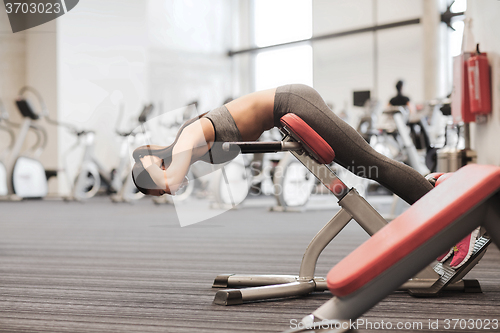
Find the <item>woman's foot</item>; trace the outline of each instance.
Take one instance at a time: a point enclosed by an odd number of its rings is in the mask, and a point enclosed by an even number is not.
[[[445,262],[454,252],[454,247],[451,247],[449,251],[443,254],[439,257],[436,260],[441,263]]]
[[[470,234],[463,239],[453,247],[454,255],[453,253],[453,258],[450,264],[450,267],[456,269],[462,266],[468,261],[471,256],[474,249],[475,243],[479,235],[480,227],[479,227]]]

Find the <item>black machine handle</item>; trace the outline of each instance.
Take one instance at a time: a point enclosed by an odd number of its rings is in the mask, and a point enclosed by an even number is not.
[[[24,118],[30,118],[33,120],[37,120],[40,118],[40,114],[37,114],[33,109],[27,99],[21,98],[20,98],[15,101],[17,107]]]
[[[294,151],[301,150],[302,148],[301,144],[297,142],[226,142],[222,144],[223,151],[233,151],[240,150],[242,154],[253,153],[271,153],[283,151]]]
[[[33,120],[37,120],[40,118],[48,116],[48,111],[46,107],[45,103],[40,93],[35,89],[29,86],[25,86],[20,89],[19,94],[15,102],[17,106],[23,117],[27,118],[31,118]],[[38,100],[41,110],[38,114],[30,104],[29,101],[23,96],[27,92],[31,92]]]
[[[399,112],[400,113],[405,114],[406,112],[405,107],[403,106],[390,106],[383,110],[383,113],[388,114],[394,114]]]

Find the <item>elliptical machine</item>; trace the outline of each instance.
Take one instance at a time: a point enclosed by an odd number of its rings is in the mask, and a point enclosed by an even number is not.
[[[73,146],[68,149],[68,153],[81,144],[85,145],[81,164],[72,187],[71,198],[78,201],[85,201],[95,196],[103,184],[109,193],[113,202],[130,202],[142,198],[143,194],[139,192],[132,181],[129,149],[136,139],[137,134],[135,129],[123,132],[116,129],[116,134],[122,138],[120,153],[120,161],[118,167],[110,171],[105,168],[98,160],[94,153],[95,141],[95,132],[90,130],[78,130],[70,125],[66,125],[59,122],[57,124],[65,126],[77,137],[77,141]],[[141,126],[145,123],[152,113],[155,107],[151,104],[146,104],[142,110],[138,118],[138,122]],[[120,122],[121,114],[118,118],[116,128]]]
[[[47,115],[47,110],[43,101],[39,93],[31,87],[25,86],[20,90],[19,95],[15,102],[18,109],[23,117],[23,121],[6,163],[8,195],[13,199],[29,199],[42,198],[46,196],[48,192],[48,183],[45,170],[38,158],[45,148],[47,141],[47,134],[44,129],[36,124],[38,120]],[[22,152],[22,149],[30,129],[33,130],[37,137],[36,143],[29,149]],[[28,99],[23,95],[29,92],[37,98],[42,111],[37,113],[32,107]]]

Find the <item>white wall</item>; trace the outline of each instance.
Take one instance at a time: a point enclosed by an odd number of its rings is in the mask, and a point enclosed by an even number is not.
[[[149,0],[148,5],[148,34],[150,42],[149,52],[150,56],[149,70],[151,99],[156,103],[162,103],[163,113],[182,107],[195,100],[199,101],[199,112],[204,112],[214,108],[220,106],[225,99],[233,95],[231,59],[227,56],[227,52],[232,48],[233,34],[233,10],[237,5],[236,1],[226,0],[169,1],[159,0]]]
[[[347,105],[348,110],[352,104],[352,92],[355,90],[372,90],[374,78],[373,75],[373,52],[372,48],[373,42],[371,36],[362,34],[350,37],[317,42],[313,44],[313,75],[314,87],[328,103],[333,103],[335,112]]]
[[[373,37],[371,33],[366,33],[321,41],[313,43],[313,78],[314,86],[328,103],[332,104],[336,112],[345,108],[349,110],[352,103],[352,90],[372,90],[374,78],[373,73]],[[372,0],[340,1],[316,0],[313,3],[313,36],[321,35],[360,28],[373,25]]]
[[[51,119],[57,119],[58,110],[57,71],[57,55],[56,48],[57,42],[56,21],[51,21],[43,25],[31,29],[25,32],[26,36],[26,57],[25,61],[26,75],[26,85],[34,88],[40,93],[45,103]],[[40,160],[46,169],[53,170],[58,169],[58,150],[57,146],[58,138],[58,134],[55,126],[41,120],[41,124],[46,130],[48,135],[46,148],[40,157]],[[50,192],[58,191],[54,184],[49,188]]]
[[[181,107],[196,99],[200,101],[200,112],[219,106],[226,98],[238,94],[241,84],[233,85],[234,63],[227,55],[234,42],[240,42],[240,31],[231,28],[239,23],[239,10],[245,11],[248,1],[240,2],[229,0],[201,0],[193,1],[171,0],[150,0],[146,1],[128,0],[83,0],[67,14],[53,21],[22,33],[12,34],[7,16],[4,12],[0,13],[0,95],[15,120],[19,118],[12,102],[21,86],[31,84],[42,93],[53,118],[87,129],[96,130],[96,157],[109,169],[117,166],[120,142],[114,132],[119,110],[122,106],[126,112],[121,124],[122,129],[132,128],[138,124],[133,122],[144,103],[153,102],[165,112]],[[51,125],[46,125],[49,133],[49,145],[42,157],[42,163],[48,168],[62,168],[66,163],[72,176],[76,173],[82,150],[72,152],[65,158],[65,154],[75,141],[75,137],[62,128],[57,130]],[[69,190],[64,180],[58,185],[61,192]]]
[[[379,31],[377,36],[378,42],[378,98],[382,104],[386,105],[390,99],[396,95],[395,83],[400,79],[404,79],[404,94],[410,98],[414,103],[421,103],[425,100],[424,87],[424,61],[422,52],[423,44],[423,38],[422,27],[419,25],[414,25]]]
[[[488,53],[488,58],[491,66],[492,88],[492,102],[493,112],[489,115],[486,124],[475,124],[471,126],[473,131],[473,148],[478,152],[478,163],[483,164],[490,164],[500,166],[500,151],[497,144],[500,140],[500,40],[498,36],[498,31],[500,31],[500,22],[497,17],[500,12],[500,1],[494,0],[469,1],[466,16],[472,18],[473,30],[473,34],[476,42],[480,44],[481,50]]]
[[[134,123],[128,120],[134,119],[145,102],[154,102],[157,112],[168,112],[185,106],[193,100],[199,100],[201,112],[217,107],[232,93],[232,77],[231,60],[226,56],[232,41],[232,0],[199,0],[194,2],[177,0],[121,1],[108,1],[89,0],[80,3],[72,12],[59,20],[58,35],[59,68],[61,101],[59,119],[77,124],[81,127],[95,129],[97,133],[97,157],[108,168],[117,167],[119,141],[114,133],[114,129],[120,106],[124,105],[126,113],[121,128],[130,128]],[[68,134],[63,134],[67,139],[61,141],[60,157],[72,142]],[[75,152],[70,160],[76,166],[80,152]]]
[[[9,114],[10,120],[16,123],[22,122],[22,118],[15,106],[14,101],[22,87],[26,85],[33,87],[41,93],[50,115],[53,119],[57,119],[57,84],[56,55],[56,22],[52,21],[32,29],[13,34],[6,12],[0,11],[0,96]],[[58,169],[58,151],[57,147],[58,137],[57,132],[52,125],[47,124],[43,119],[39,124],[46,129],[47,137],[47,145],[40,159],[45,168],[53,170]],[[36,137],[29,132],[24,145],[24,149],[32,146]],[[0,150],[6,146],[8,137],[0,133]],[[49,185],[49,192],[57,192],[57,184],[52,181]],[[40,106],[34,105],[38,110]]]
[[[253,46],[253,33],[252,0],[240,0],[231,2],[233,7],[231,16],[233,21],[232,23],[233,31],[231,48],[234,50],[246,49]],[[232,81],[232,96],[237,97],[253,92],[254,86],[253,63],[253,55],[247,53],[238,55],[231,58],[232,64],[232,72],[233,76]]]
[[[70,12],[57,20],[58,27],[57,54],[58,62],[57,70],[59,82],[59,120],[74,124],[79,128],[96,130],[96,157],[109,170],[118,165],[120,140],[114,132],[120,108],[124,108],[125,114],[120,125],[122,130],[138,125],[131,121],[138,113],[143,104],[149,101],[148,84],[147,3],[142,1],[96,0],[82,1]],[[62,128],[59,131],[61,138],[59,142],[59,163],[64,166],[65,159],[72,176],[76,173],[81,157],[81,151],[75,151],[66,156],[64,154],[75,141],[75,137]],[[67,188],[61,187],[63,193]]]
[[[371,90],[373,97],[379,100],[382,105],[386,105],[391,97],[396,94],[395,85],[398,79],[405,80],[404,93],[417,103],[425,101],[424,62],[424,34],[422,24],[406,26],[384,30],[346,36],[313,43],[314,61],[314,86],[328,102],[332,103],[336,112],[347,107],[347,111],[353,110],[352,92],[356,90]],[[348,0],[329,1],[325,0],[313,0],[313,35],[315,36],[423,17],[423,0]]]
[[[19,122],[21,118],[17,109],[14,104],[14,99],[17,97],[19,89],[26,84],[26,71],[25,67],[26,51],[25,49],[26,37],[24,33],[13,34],[10,25],[6,12],[0,9],[0,98],[8,112],[12,121]],[[0,152],[7,146],[9,136],[0,130]]]

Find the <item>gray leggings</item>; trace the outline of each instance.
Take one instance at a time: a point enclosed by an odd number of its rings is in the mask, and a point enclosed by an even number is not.
[[[287,113],[293,113],[299,116],[321,136],[335,151],[336,156],[334,161],[359,176],[376,181],[397,195],[410,204],[412,204],[433,188],[433,187],[425,178],[412,168],[402,163],[393,160],[377,152],[349,125],[342,120],[330,110],[320,95],[310,86],[295,84],[277,87],[274,104],[274,126],[281,127],[280,118]]]

